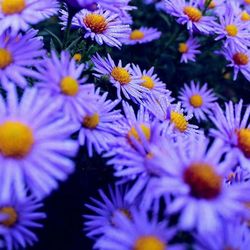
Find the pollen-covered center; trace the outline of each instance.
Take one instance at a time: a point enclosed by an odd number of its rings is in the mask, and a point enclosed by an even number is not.
[[[233,59],[235,63],[235,64],[240,65],[247,65],[249,61],[249,59],[248,55],[245,54],[240,52],[238,52],[233,55]]]
[[[203,104],[203,99],[201,95],[197,94],[193,95],[192,95],[189,100],[190,104],[195,108],[198,108],[202,106]]]
[[[32,129],[26,125],[20,122],[8,121],[6,121],[0,125],[0,154],[1,154],[6,157],[21,158],[22,158],[28,155],[31,150],[34,143],[34,138]]]
[[[244,0],[245,3],[250,5],[250,0]]]
[[[79,85],[77,81],[78,80],[76,80],[70,76],[67,76],[63,78],[60,83],[61,92],[66,95],[70,96],[74,96],[78,93],[79,89]]]
[[[89,28],[90,28],[92,32],[100,34],[107,30],[107,21],[105,17],[99,14],[96,14],[92,13],[87,15],[86,16],[83,20],[84,24]]]
[[[145,75],[140,78],[144,81],[143,82],[141,85],[146,88],[150,89],[150,90],[154,88],[155,84],[152,78],[146,75]]]
[[[225,29],[228,35],[233,37],[237,36],[238,32],[238,30],[237,26],[233,24],[230,24],[226,26]]]
[[[183,114],[173,111],[171,113],[171,118],[170,116],[171,121],[180,132],[185,132],[187,130],[188,126],[188,122],[184,116]]]
[[[5,207],[0,208],[0,214],[6,215],[6,218],[2,221],[0,221],[0,226],[1,224],[7,227],[11,227],[15,225],[18,219],[18,215],[14,208],[12,207],[7,206]]]
[[[250,158],[250,128],[245,128],[247,129],[241,129],[237,132],[238,138],[238,146],[242,151],[247,158]]]
[[[191,21],[196,22],[200,21],[200,20],[202,17],[202,12],[198,9],[192,6],[186,6],[183,11],[185,15],[186,14],[188,16]]]
[[[248,21],[250,21],[250,16],[247,11],[243,11],[241,14],[241,20],[245,22]]]
[[[133,248],[133,250],[165,250],[167,248],[165,243],[157,237],[155,236],[147,235],[149,236],[142,236],[137,239]]]
[[[131,76],[127,69],[120,67],[114,67],[111,73],[111,76],[117,81],[121,84],[123,85],[128,84],[131,80]]]
[[[140,126],[139,126],[143,134],[147,140],[150,140],[151,135],[151,131],[149,127],[148,126],[144,124],[140,124]],[[136,139],[137,141],[141,141],[140,136],[136,128],[134,127],[132,127],[128,133],[128,137],[129,141],[130,141],[132,137]]]
[[[76,53],[76,55],[75,53],[73,57],[75,61],[80,62],[82,59],[82,55],[80,53]]]
[[[135,30],[131,32],[130,37],[131,40],[139,40],[143,39],[145,35],[144,32],[143,32],[139,30]]]
[[[191,194],[193,196],[200,199],[213,199],[217,197],[220,193],[222,188],[222,179],[209,164],[201,163],[195,163],[188,167],[184,172],[184,176],[183,176],[185,183],[189,185]]]
[[[1,9],[4,15],[10,15],[20,13],[25,9],[26,5],[26,1],[24,0],[2,0],[0,4],[1,5]]]
[[[11,64],[13,60],[11,53],[7,50],[2,48],[0,48],[0,69],[4,69],[5,68]]]
[[[178,51],[181,53],[187,53],[189,49],[187,44],[185,43],[179,43],[179,46]]]
[[[98,125],[100,121],[100,118],[98,113],[94,113],[93,115],[89,115],[85,116],[83,122],[83,126],[90,129],[95,129]]]

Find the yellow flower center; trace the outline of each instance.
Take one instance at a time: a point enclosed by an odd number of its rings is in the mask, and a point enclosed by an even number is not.
[[[96,14],[92,13],[87,15],[86,16],[83,21],[86,26],[91,29],[92,32],[97,33],[99,34],[105,32],[107,28],[107,21],[105,17],[99,14]]]
[[[192,6],[186,6],[183,11],[185,15],[186,14],[188,16],[191,21],[196,22],[200,21],[200,20],[202,17],[202,12],[198,9]]]
[[[241,14],[241,20],[247,22],[245,21],[250,21],[250,15],[245,11],[244,10]]]
[[[247,4],[250,4],[250,0],[245,0],[243,1]]]
[[[240,65],[247,65],[249,61],[249,59],[248,55],[247,55],[243,53],[239,52],[235,54],[234,53],[233,59],[235,63],[235,64]]]
[[[150,236],[143,236],[137,239],[133,248],[133,250],[165,250],[167,248],[164,242],[159,239],[158,237],[149,235]]]
[[[198,108],[202,106],[203,104],[203,99],[201,95],[197,94],[196,94],[192,96],[191,95],[189,102],[190,100],[190,103],[193,107]]]
[[[67,76],[62,79],[60,84],[61,92],[66,95],[70,96],[74,96],[78,93],[79,89],[79,85],[77,81],[73,78],[69,76]]]
[[[11,53],[5,49],[0,48],[0,69],[4,69],[5,68],[11,64],[13,60]]]
[[[140,127],[141,130],[147,140],[150,140],[151,135],[151,131],[149,127],[147,125],[143,124],[141,124]],[[137,141],[141,141],[139,134],[135,127],[132,127],[128,133],[128,138],[130,142],[130,138],[132,138],[132,137],[136,139]]]
[[[82,55],[80,53],[76,53],[73,57],[75,61],[80,62],[82,59]]]
[[[139,40],[143,39],[145,35],[142,31],[139,30],[135,30],[131,32],[130,37],[131,40]]]
[[[131,76],[129,72],[125,68],[119,67],[114,67],[111,73],[111,76],[122,85],[130,83],[131,79]]]
[[[209,9],[214,9],[216,7],[216,3],[213,1],[212,0],[208,6]]]
[[[241,129],[237,132],[238,138],[238,147],[243,151],[244,155],[248,158],[250,158],[250,128],[245,128],[247,129]]]
[[[229,36],[233,36],[233,37],[237,36],[238,32],[238,29],[236,25],[232,24],[228,25],[227,25],[225,29]]]
[[[26,5],[26,4],[25,0],[2,0],[0,4],[1,4],[1,9],[4,15],[10,15],[20,13],[25,9]]]
[[[31,150],[34,143],[34,141],[33,132],[31,128],[21,122],[7,121],[0,125],[0,153],[4,156],[6,157],[21,158],[25,157]]]
[[[143,82],[141,85],[146,88],[150,89],[150,90],[154,88],[155,84],[152,78],[146,75],[145,75],[140,78],[144,81]]]
[[[222,186],[222,178],[214,171],[213,167],[208,164],[200,163],[195,163],[190,166],[185,170],[184,175],[184,181],[189,185],[192,196],[197,197],[195,198],[214,199],[220,194]]]
[[[88,116],[88,115],[84,117],[83,124],[84,127],[91,129],[95,129],[98,125],[100,121],[100,118],[98,113],[94,113],[93,115]]]
[[[171,121],[180,132],[184,132],[186,131],[188,127],[188,123],[183,114],[173,111],[171,113],[171,118],[170,116]]]
[[[179,46],[178,51],[181,53],[187,53],[189,48],[188,49],[188,45],[185,43],[179,43]]]
[[[0,209],[0,213],[8,216],[7,217],[5,220],[4,220],[0,222],[0,226],[1,224],[7,227],[11,227],[15,225],[18,219],[18,217],[17,213],[14,208],[10,207],[3,207],[1,208]]]

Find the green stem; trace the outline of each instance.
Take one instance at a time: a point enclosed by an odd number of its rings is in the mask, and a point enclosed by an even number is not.
[[[67,46],[67,44],[69,36],[72,23],[73,17],[74,17],[74,13],[71,11],[68,12],[68,16],[67,25],[64,33],[63,44],[63,45],[64,50]]]

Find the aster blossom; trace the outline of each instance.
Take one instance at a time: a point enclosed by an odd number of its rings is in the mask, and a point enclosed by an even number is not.
[[[41,64],[37,68],[37,73],[35,77],[37,81],[36,86],[40,89],[42,93],[46,93],[50,94],[53,98],[62,104],[61,109],[66,116],[70,117],[73,121],[77,122],[82,116],[91,111],[94,105],[97,97],[94,93],[94,85],[85,83],[87,79],[86,77],[82,76],[84,70],[85,64],[77,64],[67,51],[62,51],[60,57],[56,54],[55,50],[51,52],[51,57],[46,57]]]
[[[187,25],[187,29],[192,33],[194,32],[192,31],[198,31],[202,33],[207,34],[213,33],[213,27],[215,19],[214,17],[210,16],[204,16],[201,9],[199,9],[199,0],[189,0],[191,1],[187,2],[184,0],[165,0],[165,11],[169,14],[177,18],[177,22],[183,25],[185,24]]]
[[[220,40],[219,39],[225,38],[224,46],[226,47],[230,45],[232,49],[236,50],[239,49],[247,49],[248,46],[250,46],[250,31],[248,28],[248,23],[244,22],[241,21],[243,20],[238,19],[235,12],[233,6],[232,8],[232,4],[228,3],[225,9],[225,13],[219,14],[219,22],[215,25],[214,30],[217,35],[218,36],[214,39],[216,40]]]
[[[236,80],[238,76],[238,75],[240,71],[249,82],[250,80],[250,53],[249,49],[235,49],[230,46],[226,47],[228,48],[223,48],[221,52],[220,52],[226,59],[226,60],[230,62],[227,66],[229,67],[233,67],[234,71],[234,75],[233,79]]]
[[[136,102],[140,102],[143,96],[147,93],[149,93],[149,90],[140,84],[144,81],[140,77],[133,74],[130,64],[123,66],[121,60],[116,64],[109,54],[106,58],[102,58],[98,53],[92,59],[94,66],[93,70],[95,71],[94,75],[98,78],[105,76],[109,77],[111,84],[117,88],[117,97],[121,100],[121,93],[128,99],[130,99]]]
[[[191,230],[196,229],[200,232],[215,232],[222,224],[222,219],[229,222],[234,220],[238,216],[245,216],[247,209],[243,203],[249,199],[246,193],[249,192],[249,185],[245,183],[239,183],[232,186],[225,185],[223,180],[226,174],[234,165],[234,161],[229,157],[222,159],[225,152],[223,143],[219,140],[214,141],[209,148],[209,140],[202,136],[193,136],[188,138],[178,138],[175,144],[166,144],[164,154],[161,149],[156,149],[152,152],[155,156],[155,160],[150,163],[158,168],[163,167],[167,174],[156,181],[151,183],[151,197],[148,197],[148,202],[152,199],[158,198],[162,195],[171,194],[174,196],[174,200],[167,204],[166,212],[169,214],[180,213],[178,224],[179,228],[186,230]]]
[[[99,237],[105,234],[107,228],[114,223],[114,218],[117,213],[121,212],[129,217],[131,212],[132,207],[135,207],[139,201],[134,201],[133,204],[129,203],[125,201],[124,197],[127,191],[127,186],[121,185],[117,185],[108,187],[108,193],[104,192],[101,188],[98,192],[100,197],[99,199],[95,198],[90,198],[91,202],[84,205],[89,209],[89,213],[84,215],[86,222],[84,223],[84,227],[88,237],[93,238]]]
[[[115,226],[107,228],[105,235],[98,240],[97,241],[93,249],[106,250],[130,250],[134,249],[139,250],[152,249],[167,250],[165,249],[174,250],[180,250],[184,248],[177,245],[172,245],[168,243],[175,235],[177,230],[174,228],[167,228],[167,222],[159,222],[155,216],[151,219],[149,219],[145,211],[140,211],[133,209],[131,213],[131,219],[119,212],[114,218],[114,222]]]
[[[108,10],[99,9],[95,11],[88,11],[87,9],[83,9],[75,15],[72,21],[72,28],[81,28],[84,32],[84,38],[90,38],[95,41],[100,45],[105,44],[112,47],[118,47],[118,48],[122,46],[122,39],[128,36],[131,30],[128,24],[123,24],[118,14],[113,13]],[[62,15],[61,17],[62,23],[65,27],[67,23],[68,14],[66,11],[62,11]]]
[[[123,39],[123,43],[129,45],[139,44],[148,43],[154,40],[158,40],[160,38],[161,34],[162,33],[155,28],[141,27],[139,29],[135,29],[130,32],[129,32],[128,36]]]
[[[36,24],[57,13],[58,9],[59,9],[59,5],[58,1],[54,0],[45,0],[41,1],[37,0],[2,0],[0,4],[0,34],[1,34],[8,29],[10,29],[12,34],[16,35],[20,31],[25,31],[32,25]]]
[[[41,94],[36,88],[26,89],[20,99],[14,86],[10,84],[7,94],[7,102],[0,96],[0,163],[0,181],[1,185],[0,192],[0,197],[7,198],[11,196],[11,190],[14,190],[18,199],[24,198],[26,194],[25,190],[29,190],[35,197],[41,198],[49,194],[58,187],[58,181],[62,181],[66,179],[69,174],[73,172],[74,168],[74,164],[68,157],[74,157],[77,152],[78,144],[68,137],[77,130],[78,126],[71,123],[69,119],[65,118],[58,113],[60,104],[58,100],[54,101],[48,94]]]
[[[202,87],[198,81],[196,85],[194,81],[191,81],[190,85],[184,84],[184,88],[181,89],[179,98],[186,110],[192,112],[197,119],[198,121],[203,120],[207,120],[207,115],[211,114],[216,100],[217,100],[217,98],[213,92],[212,90],[207,88],[207,83],[205,83]]]
[[[38,239],[34,232],[33,233],[31,229],[40,228],[43,226],[38,222],[46,217],[45,213],[38,211],[43,205],[38,201],[32,197],[27,197],[21,201],[17,199],[13,193],[11,198],[7,200],[0,200],[0,236],[3,240],[3,249],[9,250],[16,249],[20,247],[25,248],[34,244]]]
[[[187,41],[179,43],[178,50],[181,54],[181,58],[180,62],[183,63],[188,63],[188,61],[196,62],[196,55],[200,54],[202,52],[199,50],[200,46],[198,39],[191,36],[192,37],[189,37]]]
[[[27,77],[34,77],[35,73],[31,67],[37,67],[41,61],[41,57],[45,55],[45,51],[43,49],[43,42],[40,38],[36,37],[38,32],[34,30],[29,30],[23,35],[20,34],[13,36],[8,32],[6,32],[0,36],[0,82],[3,88],[6,89],[10,81],[14,83],[18,86],[22,88],[26,87],[28,84]]]
[[[83,116],[81,120],[82,125],[79,134],[78,140],[80,145],[87,145],[89,157],[93,157],[93,147],[99,155],[104,151],[108,151],[113,141],[115,141],[115,136],[119,133],[116,131],[116,127],[114,123],[118,121],[123,117],[120,113],[120,110],[115,110],[115,108],[120,101],[118,100],[112,101],[107,99],[107,92],[100,95],[100,89],[97,89],[96,93],[95,93],[98,97],[95,106],[91,112]]]
[[[250,106],[248,105],[244,108],[242,99],[239,103],[234,104],[230,101],[231,102],[225,104],[225,113],[217,103],[212,116],[210,118],[216,127],[216,129],[211,129],[211,133],[214,137],[221,138],[224,142],[228,153],[236,158],[240,166],[250,171],[250,140],[249,142],[250,134]]]

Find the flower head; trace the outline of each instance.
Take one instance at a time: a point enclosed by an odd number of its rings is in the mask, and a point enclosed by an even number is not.
[[[179,98],[183,105],[187,111],[192,112],[197,119],[198,121],[203,120],[207,120],[207,119],[206,115],[211,114],[212,109],[214,105],[214,103],[217,99],[215,95],[212,91],[207,88],[207,84],[205,84],[201,87],[199,81],[196,85],[194,81],[191,81],[190,87],[186,84],[185,84],[183,89],[181,89]]]
[[[200,45],[198,39],[192,37],[188,37],[190,38],[185,42],[183,42],[179,43],[178,48],[178,50],[181,54],[181,58],[180,62],[182,62],[186,63],[189,61],[195,62],[196,58],[196,55],[201,53],[201,51],[199,49]]]
[[[139,43],[139,44],[151,42],[151,41],[159,39],[161,35],[161,32],[154,28],[150,28],[142,27],[141,28],[132,30],[124,40],[123,38],[123,43],[129,45],[133,45]]]
[[[12,34],[15,35],[20,31],[25,31],[32,25],[36,24],[53,15],[58,11],[59,5],[58,0],[45,0],[41,1],[33,0],[2,0],[0,4],[0,35],[7,30],[10,29]]]
[[[93,74],[98,78],[100,78],[103,76],[108,76],[110,81],[117,89],[117,95],[120,100],[121,98],[121,91],[127,99],[131,99],[137,102],[140,102],[144,94],[149,93],[149,90],[140,84],[144,81],[138,76],[134,75],[129,63],[123,67],[121,60],[117,65],[113,60],[109,54],[106,58],[103,58],[98,54],[92,58],[94,65],[94,71],[98,73]]]
[[[55,51],[52,51],[51,58],[45,58],[38,68],[37,67],[38,72],[36,75],[37,82],[37,86],[41,91],[41,92],[50,94],[54,99],[61,103],[61,108],[63,112],[66,116],[69,116],[72,120],[77,121],[84,115],[90,112],[95,104],[97,97],[94,93],[94,84],[83,84],[86,82],[86,78],[82,76],[84,68],[84,64],[78,65],[74,59],[70,57],[69,53],[65,51],[61,52],[60,58],[56,55]]]
[[[188,2],[184,0],[165,0],[165,11],[171,15],[175,17],[177,17],[177,22],[183,25],[187,23],[187,28],[191,33],[196,30],[197,30],[202,33],[207,34],[213,33],[213,26],[215,18],[211,16],[207,16],[203,15],[202,11],[199,7],[199,1],[201,0],[192,0]]]
[[[1,96],[0,98],[0,173],[1,171],[0,180],[1,185],[0,196],[6,197],[11,197],[11,190],[13,189],[18,198],[24,198],[27,187],[31,193],[40,198],[49,194],[58,187],[58,181],[62,181],[66,179],[69,174],[73,172],[74,168],[74,163],[67,157],[74,157],[77,152],[78,147],[77,143],[69,138],[71,134],[76,131],[78,127],[60,114],[59,109],[60,105],[59,100],[54,100],[47,94],[42,94],[35,88],[25,90],[20,99],[13,85],[10,85],[7,94],[7,99],[6,103]]]
[[[21,201],[15,198],[15,194],[12,194],[12,198],[5,200],[0,200],[0,236],[3,240],[4,249],[10,250],[15,249],[19,247],[25,248],[37,241],[37,236],[30,230],[33,228],[39,228],[43,226],[37,221],[43,219],[47,216],[43,213],[37,210],[42,207],[42,204],[32,197],[28,197]]]
[[[33,69],[30,67],[35,67],[39,65],[41,61],[40,58],[45,55],[45,51],[43,49],[43,43],[40,38],[36,37],[37,31],[33,30],[29,30],[23,35],[20,34],[13,36],[8,32],[6,32],[0,36],[0,81],[3,88],[7,89],[8,84],[10,81],[14,83],[18,86],[22,88],[26,87],[28,84],[27,77],[34,77],[35,74]]]

